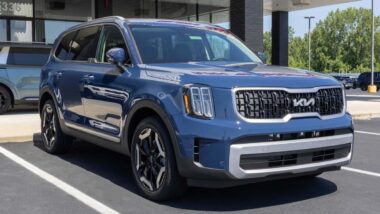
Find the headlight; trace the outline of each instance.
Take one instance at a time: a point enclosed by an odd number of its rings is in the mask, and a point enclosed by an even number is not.
[[[187,114],[192,116],[199,117],[207,119],[210,119],[214,117],[214,112],[212,96],[211,90],[209,87],[203,86],[187,86],[184,90],[184,96],[183,94],[184,99],[185,109]]]

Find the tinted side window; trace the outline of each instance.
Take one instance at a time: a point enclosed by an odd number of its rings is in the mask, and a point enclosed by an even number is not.
[[[9,50],[9,47],[4,47],[0,46],[0,64],[6,64]]]
[[[63,37],[59,45],[56,50],[55,55],[58,58],[62,60],[66,60],[65,59],[68,54],[70,50],[70,45],[72,41],[73,40],[75,35],[76,35],[77,31],[73,31],[75,32],[72,32]]]
[[[49,48],[37,48],[17,47],[11,47],[9,53],[8,57],[7,64],[12,65],[23,65],[40,66],[44,65],[46,63],[49,56],[50,50]]]
[[[71,44],[71,47],[70,52],[66,58],[67,60],[71,60],[86,61],[90,58],[95,58],[96,56],[97,45],[101,27],[100,26],[96,26],[94,27],[90,27],[79,30],[79,31],[75,38]]]
[[[106,26],[105,25],[103,32],[101,42],[99,46],[99,50],[97,58],[98,62],[107,62],[106,55],[107,51],[111,49],[116,47],[124,49],[127,56],[125,57],[127,58],[126,63],[129,63],[129,60],[127,48],[125,43],[124,38],[120,31],[117,27],[110,25]]]

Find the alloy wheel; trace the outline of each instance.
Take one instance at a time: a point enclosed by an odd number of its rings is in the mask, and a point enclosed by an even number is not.
[[[54,115],[53,108],[49,105],[44,108],[42,119],[42,133],[45,140],[45,144],[47,148],[52,148],[56,140],[55,138],[56,134],[55,113]]]
[[[143,185],[147,189],[152,192],[158,190],[162,184],[165,178],[166,174],[166,163],[165,152],[162,140],[160,136],[157,132],[150,128],[144,128],[139,135],[139,140],[136,144],[135,156],[136,158],[136,169],[139,180]]]

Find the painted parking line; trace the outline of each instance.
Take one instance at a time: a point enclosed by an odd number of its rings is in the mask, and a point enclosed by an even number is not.
[[[357,169],[348,167],[342,167],[342,169],[347,171],[354,172],[367,175],[378,177],[380,177],[380,173],[377,173],[364,170]]]
[[[46,172],[32,164],[6,149],[0,146],[0,154],[2,154],[6,157],[10,159],[21,166],[48,182],[70,195],[83,203],[96,211],[100,213],[115,214],[120,213],[116,211],[102,203],[89,196],[72,186],[52,175]]]
[[[364,134],[373,135],[380,136],[380,133],[370,132],[363,131],[357,130],[353,131],[356,133]]]

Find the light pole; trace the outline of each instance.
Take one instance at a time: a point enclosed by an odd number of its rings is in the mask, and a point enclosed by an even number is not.
[[[313,19],[316,17],[312,16],[308,16],[304,18],[307,19],[308,19],[308,68],[310,72],[311,69],[311,33],[310,35],[311,27],[311,19]]]
[[[368,86],[368,92],[372,93],[376,93],[377,89],[376,85],[374,85],[374,58],[375,60],[374,52],[375,54],[374,49],[375,43],[374,38],[375,34],[374,15],[374,0],[372,0],[371,7],[371,23],[372,21],[371,28],[371,85]]]

